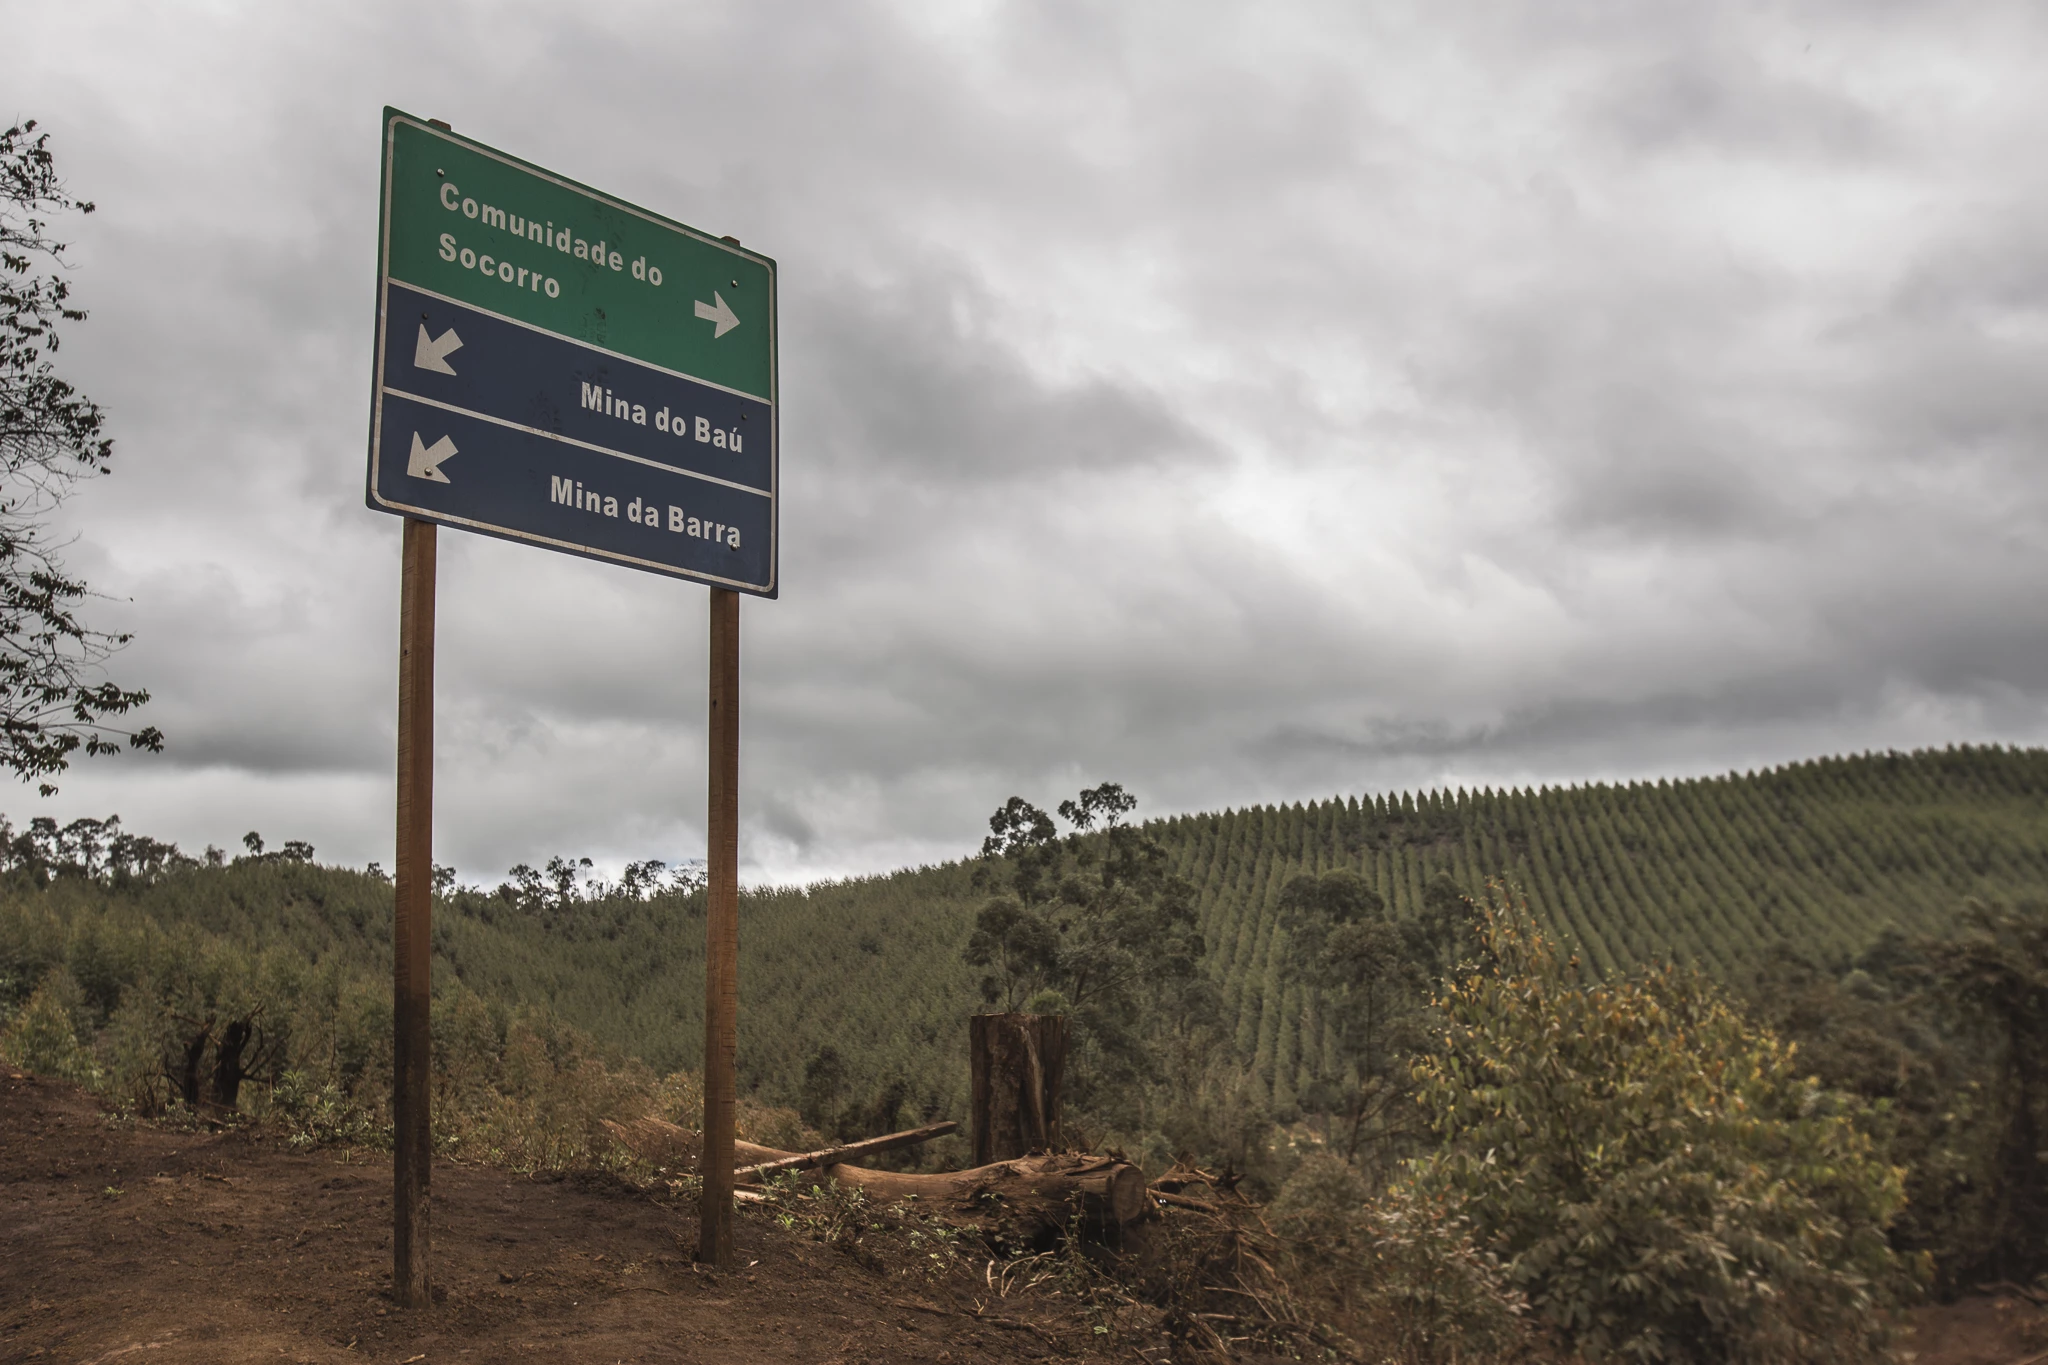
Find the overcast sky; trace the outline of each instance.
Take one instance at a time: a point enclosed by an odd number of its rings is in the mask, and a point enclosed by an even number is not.
[[[67,503],[68,563],[109,596],[94,620],[137,634],[111,676],[151,690],[167,750],[79,764],[49,801],[16,787],[9,816],[105,814],[194,850],[256,829],[346,863],[391,860],[399,520],[364,508],[380,107],[389,103],[777,258],[780,264],[783,597],[744,601],[744,876],[758,882],[878,870],[970,852],[995,805],[1120,779],[1152,814],[1391,789],[1699,774],[1866,748],[2048,740],[2048,15],[2035,3],[1376,5],[684,3],[6,4],[9,115],[41,119],[73,189],[101,210],[64,226],[88,322],[67,334],[63,371],[109,410],[118,467]],[[705,591],[697,586],[450,531],[441,536],[436,855],[478,882],[553,853],[674,859],[702,854]]]

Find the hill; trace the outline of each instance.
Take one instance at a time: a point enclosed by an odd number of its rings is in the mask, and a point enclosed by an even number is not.
[[[1397,917],[1415,915],[1433,878],[1471,889],[1498,875],[1521,884],[1537,916],[1600,972],[1675,956],[1737,983],[1786,956],[1842,965],[1887,928],[1939,933],[1966,897],[2021,899],[2048,895],[2048,750],[1968,747],[1820,760],[1713,779],[1497,792],[1442,791],[1256,808],[1151,821],[1145,826],[1195,889],[1209,970],[1234,1017],[1236,1046],[1283,1108],[1302,1073],[1304,992],[1284,976],[1275,913],[1280,890],[1293,875],[1347,866],[1371,880]],[[145,978],[267,971],[297,999],[322,997],[326,1051],[373,1069],[387,1053],[390,885],[376,875],[314,864],[308,850],[207,866],[174,857],[109,859],[103,826],[97,856],[15,836],[0,911],[0,1018],[12,1013],[53,966],[64,965],[99,1025],[116,1015],[128,985]],[[762,1099],[793,1105],[803,1093],[807,1064],[829,1045],[842,1062],[841,1096],[872,1106],[874,1123],[962,1111],[966,1081],[964,1017],[976,1007],[972,975],[959,956],[979,900],[967,861],[863,879],[747,892],[742,904],[741,1084]],[[434,935],[439,1018],[449,1019],[463,997],[492,1017],[501,1041],[511,1013],[535,1010],[661,1072],[694,1065],[701,1035],[702,901],[695,891],[507,885],[496,890],[454,889],[438,900]]]
[[[1539,921],[1602,973],[1673,957],[1741,986],[1761,968],[1790,958],[1842,966],[1888,928],[1940,935],[1965,899],[2038,899],[2048,894],[2048,750],[1958,746],[1946,750],[1822,759],[1718,778],[1496,792],[1440,792],[1270,807],[1160,821],[1153,827],[1200,892],[1202,927],[1211,948],[1210,966],[1237,1012],[1237,1045],[1283,1098],[1301,1050],[1302,992],[1282,977],[1274,923],[1280,888],[1295,874],[1348,866],[1371,880],[1398,918],[1416,915],[1430,880],[1442,874],[1466,889],[1499,875],[1520,885]]]

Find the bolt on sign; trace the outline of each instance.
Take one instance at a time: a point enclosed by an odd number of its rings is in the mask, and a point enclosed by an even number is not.
[[[767,597],[778,595],[776,262],[388,107],[384,115],[376,351],[366,502],[375,509]]]

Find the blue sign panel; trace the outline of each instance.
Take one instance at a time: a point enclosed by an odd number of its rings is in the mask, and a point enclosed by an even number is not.
[[[764,386],[739,355],[731,376],[766,392],[749,392],[609,347],[607,339],[650,352],[683,326],[701,330],[673,344],[663,358],[726,357],[724,335],[748,321],[772,327],[772,261],[767,289],[719,280],[690,313],[638,320],[639,334],[603,306],[631,293],[604,280],[618,295],[585,308],[573,325],[552,326],[395,277],[388,164],[386,229],[367,499],[378,509],[769,597],[777,593],[777,428],[771,344]],[[748,316],[729,303],[726,292],[767,307]],[[432,196],[427,208],[447,214],[445,199],[466,202],[451,193]],[[449,148],[434,143],[430,159],[450,161]],[[489,183],[472,168],[463,183]],[[548,298],[537,282],[527,293]],[[443,182],[423,179],[423,193]]]

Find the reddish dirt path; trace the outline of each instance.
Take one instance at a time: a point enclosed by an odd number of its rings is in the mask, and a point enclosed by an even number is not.
[[[1039,1298],[990,1303],[979,1264],[930,1278],[909,1258],[853,1257],[752,1214],[738,1220],[743,1273],[715,1277],[690,1266],[695,1222],[613,1181],[531,1181],[486,1168],[436,1166],[434,1280],[445,1298],[429,1313],[400,1313],[389,1306],[389,1157],[335,1152],[293,1153],[251,1135],[174,1132],[112,1123],[77,1089],[0,1069],[0,1360],[96,1365],[225,1365],[232,1362],[661,1362],[950,1362],[1131,1358],[1139,1341],[1101,1342],[1073,1303]]]

